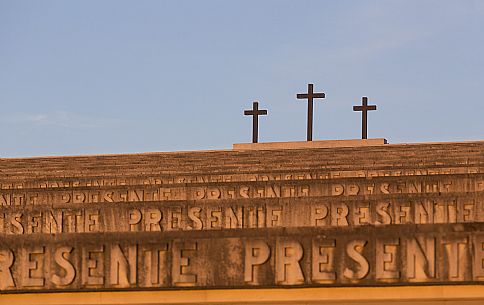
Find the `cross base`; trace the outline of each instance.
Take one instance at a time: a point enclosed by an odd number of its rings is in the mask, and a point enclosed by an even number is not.
[[[241,143],[233,144],[233,150],[267,150],[290,149],[300,149],[323,148],[346,147],[374,146],[378,146],[388,144],[387,140],[383,138],[376,138],[372,139],[360,139],[338,140],[309,141],[280,142],[251,143]]]

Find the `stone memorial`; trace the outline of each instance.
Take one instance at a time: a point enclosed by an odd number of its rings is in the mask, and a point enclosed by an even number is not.
[[[3,296],[21,293],[46,292],[154,291],[167,290],[259,289],[329,287],[380,287],[484,284],[484,142],[401,144],[389,144],[371,139],[337,143],[318,141],[281,145],[266,143],[239,145],[230,150],[91,156],[0,159],[0,291]]]

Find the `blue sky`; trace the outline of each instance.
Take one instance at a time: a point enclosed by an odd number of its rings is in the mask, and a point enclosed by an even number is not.
[[[370,104],[377,104],[378,111],[369,112],[369,137],[385,137],[392,143],[414,142],[484,140],[484,1],[410,1],[71,1],[0,1],[0,157],[144,152],[230,148],[233,143],[249,142],[251,138],[251,118],[243,116],[243,110],[250,108],[253,100],[259,100],[261,108],[268,109],[269,116],[260,118],[260,142],[305,140],[307,104],[294,96],[305,91],[309,82],[314,83],[315,90],[326,92],[326,100],[315,102],[314,140],[360,138],[361,114],[352,112],[352,105],[361,104],[361,96],[368,96]]]

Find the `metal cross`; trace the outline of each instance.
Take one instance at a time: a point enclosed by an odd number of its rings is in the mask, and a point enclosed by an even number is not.
[[[368,98],[366,97],[362,97],[362,106],[353,106],[353,111],[362,111],[362,139],[367,139],[367,112],[369,111],[376,110],[378,106],[374,105],[368,105]]]
[[[259,110],[257,101],[256,101],[254,102],[253,103],[253,109],[251,110],[244,110],[244,115],[252,115],[253,121],[253,128],[252,143],[258,143],[258,116],[261,115],[267,115],[267,110]]]
[[[307,141],[312,141],[312,136],[313,114],[313,99],[320,98],[325,98],[325,93],[314,93],[313,90],[313,84],[308,84],[308,93],[304,94],[297,94],[297,99],[307,99],[308,101],[308,105],[307,126]]]

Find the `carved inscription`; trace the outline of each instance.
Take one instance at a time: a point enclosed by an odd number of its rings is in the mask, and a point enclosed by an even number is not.
[[[0,192],[0,207],[40,205],[75,205],[101,203],[110,203],[168,201],[205,200],[236,199],[267,198],[294,198],[311,196],[309,186],[305,185],[299,185],[285,184],[283,185],[245,186],[207,187],[190,187],[154,188],[150,187],[131,189],[117,189],[62,191],[47,192],[10,190]]]
[[[433,195],[457,193],[484,192],[484,178],[478,175],[461,177],[454,179],[449,178],[429,179],[420,177],[392,178],[386,178],[343,180],[338,182],[324,181],[303,180],[291,183],[283,181],[255,182],[243,184],[228,182],[216,184],[209,186],[178,186],[158,187],[154,185],[144,185],[139,187],[125,186],[113,187],[109,186],[71,189],[67,188],[53,188],[48,190],[14,189],[0,190],[0,207],[43,205],[54,206],[93,204],[98,203],[124,203],[170,201],[177,201],[238,200],[266,198],[270,199],[277,198],[332,197],[352,197],[385,196],[402,194],[423,195]]]
[[[120,178],[115,176],[111,177],[69,177],[62,179],[55,178],[45,179],[33,179],[29,176],[25,176],[22,180],[17,179],[13,180],[3,179],[0,178],[0,189],[4,190],[23,189],[49,189],[72,188],[94,188],[120,186],[167,186],[193,184],[205,184],[235,182],[241,183],[245,182],[286,181],[323,180],[350,178],[365,178],[394,177],[410,177],[444,175],[455,175],[482,174],[484,171],[483,167],[477,167],[469,166],[467,167],[445,167],[408,169],[397,169],[347,170],[302,171],[276,171],[268,173],[259,173],[237,174],[238,173],[215,175],[149,175],[138,176],[134,175]]]
[[[484,234],[476,232],[452,232],[452,227],[447,227],[444,233],[421,233],[406,225],[404,233],[396,229],[388,231],[385,237],[374,237],[375,227],[366,234],[348,234],[341,231],[326,232],[323,236],[312,233],[285,234],[281,231],[272,237],[260,236],[231,238],[221,237],[194,239],[167,239],[160,236],[135,233],[131,237],[132,242],[115,240],[77,241],[73,240],[41,241],[33,245],[19,247],[7,241],[0,244],[0,285],[2,291],[18,290],[103,288],[114,289],[153,287],[176,287],[271,286],[324,285],[338,284],[345,285],[362,285],[384,283],[442,283],[447,281],[483,283],[484,279]]]
[[[157,289],[202,289],[263,287],[374,286],[387,285],[484,284],[484,171],[480,144],[451,144],[448,156],[444,146],[430,144],[422,148],[406,146],[370,148],[362,163],[354,164],[356,154],[367,149],[339,149],[339,153],[349,152],[348,156],[338,156],[330,150],[301,152],[301,161],[292,151],[272,152],[237,152],[235,158],[222,154],[221,160],[215,160],[216,154],[154,156],[78,157],[71,159],[0,160],[6,167],[1,169],[0,186],[0,293],[15,293],[51,291],[99,291]],[[435,151],[437,157],[425,153]],[[384,156],[386,149],[393,155]]]
[[[226,230],[291,227],[313,227],[322,228],[375,225],[373,226],[413,224],[447,224],[484,222],[484,196],[480,194],[446,198],[424,199],[350,200],[338,197],[321,200],[308,197],[296,200],[288,198],[275,201],[261,200],[246,200],[232,205],[231,201],[198,203],[192,201],[184,203],[174,202],[169,204],[151,203],[140,203],[128,205],[107,204],[93,204],[86,208],[47,208],[40,206],[29,209],[16,207],[0,210],[0,234],[13,235],[120,232],[153,232],[176,231]]]

